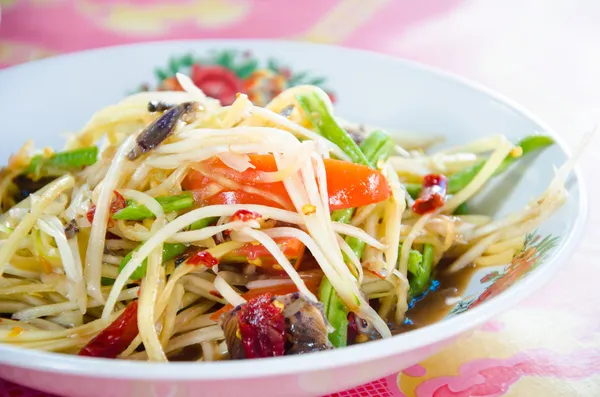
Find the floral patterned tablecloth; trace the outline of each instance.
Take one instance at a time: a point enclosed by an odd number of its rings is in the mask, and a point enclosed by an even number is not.
[[[600,6],[596,0],[563,1],[525,0],[285,0],[0,0],[0,68],[61,53],[103,46],[160,39],[246,37],[298,39],[370,49],[402,56],[445,68],[482,82],[520,101],[564,133],[567,143],[573,146],[596,117],[600,102],[598,90],[600,61],[593,38],[599,35]],[[592,205],[588,232],[579,250],[550,284],[525,302],[459,340],[446,350],[409,369],[336,396],[479,397],[517,396],[600,396],[600,288],[596,288],[600,273],[596,260],[600,230],[594,226],[599,214]],[[0,380],[0,396],[29,397],[45,395]],[[591,175],[592,155],[582,161],[587,175]],[[596,139],[591,150],[600,149]],[[599,189],[590,186],[592,196]]]

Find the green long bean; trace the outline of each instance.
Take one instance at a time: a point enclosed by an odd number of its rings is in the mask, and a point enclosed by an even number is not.
[[[412,276],[409,281],[410,287],[410,295],[414,297],[424,292],[427,288],[429,284],[431,276],[433,264],[433,255],[434,253],[432,244],[424,244],[423,249],[423,253],[420,258],[414,257],[415,262],[411,264],[409,259],[409,270]]]
[[[467,215],[469,212],[468,206],[466,202],[463,202],[454,210],[453,215]]]
[[[41,154],[33,156],[24,173],[31,176],[35,179],[48,176],[59,176],[68,172],[77,171],[83,167],[92,165],[97,161],[98,149],[96,146],[88,147],[55,153],[47,157]]]
[[[522,152],[521,156],[507,156],[495,172],[494,175],[498,175],[505,171],[511,165],[517,161],[522,157],[528,154],[542,150],[554,144],[554,140],[550,136],[536,135],[532,135],[526,137],[519,141],[517,145],[521,148]]]
[[[186,249],[186,245],[177,243],[173,244],[168,243],[164,243],[162,253],[162,263],[167,262],[184,253]],[[131,280],[138,280],[144,277],[146,273],[147,265],[147,259],[144,260],[133,273],[130,277]],[[140,248],[142,244],[141,243],[138,247],[128,253],[123,259],[120,264],[119,269],[120,273],[125,267],[131,259],[134,252],[135,252]]]
[[[377,130],[370,133],[362,142],[359,146],[360,149],[368,160],[373,159],[378,151],[388,142],[390,141],[389,136],[384,132],[380,130]]]
[[[408,272],[415,274],[419,272],[422,265],[423,259],[423,255],[418,250],[412,249],[409,251],[408,266]],[[402,244],[399,244],[398,257],[400,258],[402,248]]]
[[[138,204],[132,201],[129,201],[127,206],[114,214],[113,214],[112,218],[116,220],[134,220],[134,221],[153,218],[155,217],[152,211],[149,210],[146,206]],[[165,213],[183,210],[192,207],[194,203],[193,196],[189,193],[185,193],[175,196],[157,197],[156,200],[161,206]]]
[[[204,218],[197,221],[196,221],[190,225],[189,230],[198,230],[206,227],[215,223],[220,218],[218,217],[207,217],[209,218]]]
[[[337,123],[332,114],[330,114],[322,100],[315,93],[311,93],[306,95],[300,95],[296,97],[298,102],[304,111],[314,128],[319,134],[335,144],[350,157],[351,160],[355,163],[371,166],[365,155],[347,132]]]

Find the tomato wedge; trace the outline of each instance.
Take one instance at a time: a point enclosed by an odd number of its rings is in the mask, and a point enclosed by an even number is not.
[[[288,209],[293,208],[291,200],[282,182],[263,183],[263,172],[277,172],[277,167],[273,155],[267,154],[262,155],[252,154],[249,161],[256,167],[242,172],[231,169],[217,157],[213,157],[201,162],[198,166],[205,171],[204,175],[199,171],[191,170],[183,181],[183,189],[195,191],[196,200],[204,205],[227,204],[259,204]],[[381,172],[362,165],[331,159],[324,159],[325,166],[330,209],[334,210],[358,207],[384,201],[390,197],[390,189],[384,176]],[[205,189],[207,184],[214,182],[220,178],[225,178],[240,185],[255,187],[275,196],[277,200],[259,194],[249,193],[240,189],[223,188],[220,192],[214,193],[214,189]]]
[[[267,249],[263,245],[259,244],[248,243],[240,248],[234,250],[225,255],[221,260],[224,263],[250,263],[255,265],[261,269],[264,273],[278,275],[285,275],[286,273]],[[298,240],[293,238],[275,238],[274,240],[285,255],[297,270],[302,259],[305,249],[304,244]]]

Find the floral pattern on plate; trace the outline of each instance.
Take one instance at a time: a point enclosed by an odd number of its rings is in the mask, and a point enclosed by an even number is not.
[[[235,99],[238,92],[245,93],[253,103],[259,106],[264,106],[282,91],[290,87],[306,84],[319,86],[325,90],[334,102],[336,96],[324,87],[326,79],[312,74],[306,71],[295,72],[275,58],[269,58],[266,62],[262,62],[249,51],[243,51],[228,49],[213,52],[207,56],[197,56],[191,53],[171,57],[166,66],[155,69],[155,75],[158,82],[156,85],[143,84],[139,90],[182,90],[174,74],[179,72],[190,76],[193,82],[209,96],[217,99],[225,106],[230,105]]]
[[[522,249],[518,254],[514,256],[512,262],[503,268],[489,272],[480,279],[479,283],[484,289],[479,288],[476,294],[473,294],[465,298],[453,308],[449,315],[456,315],[466,311],[498,295],[502,292],[506,290],[520,280],[542,263],[549,253],[557,244],[559,237],[553,237],[551,234],[543,238],[536,231],[527,235]]]

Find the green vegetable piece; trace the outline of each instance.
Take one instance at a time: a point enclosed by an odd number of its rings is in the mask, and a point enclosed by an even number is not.
[[[418,250],[412,249],[409,251],[408,266],[408,271],[413,274],[419,273],[422,266],[423,256]],[[402,244],[399,244],[398,255],[401,255]]]
[[[454,210],[453,215],[467,215],[469,212],[468,206],[466,202],[463,202]]]
[[[378,151],[390,141],[388,134],[380,130],[377,130],[370,133],[362,142],[359,147],[364,154],[367,159],[373,159]]]
[[[297,100],[318,133],[335,144],[350,157],[353,162],[369,166],[372,166],[358,146],[347,132],[337,123],[332,115],[328,112],[327,108],[321,99],[315,93],[297,96]]]
[[[183,244],[175,243],[177,244],[164,243],[162,253],[162,263],[168,262],[170,260],[174,259],[175,257],[184,253],[187,247]],[[142,263],[133,273],[130,277],[131,280],[138,280],[144,277],[146,273],[147,263],[147,258]],[[121,272],[131,259],[134,252],[135,252],[140,248],[142,244],[127,254],[123,259],[119,267],[119,272]]]
[[[328,279],[324,278],[320,286],[319,295],[320,301],[324,303],[324,308],[325,316],[332,327],[336,330],[328,335],[330,341],[334,347],[343,347],[347,345],[348,312],[345,306],[336,293]]]
[[[106,277],[101,277],[101,285],[104,286],[110,286],[114,285],[115,279],[110,278]]]
[[[408,183],[404,185],[406,190],[410,196],[414,199],[416,199],[419,195],[422,188],[422,186],[418,184],[410,183]]]
[[[357,257],[357,258],[361,258],[366,244],[361,240],[357,238],[351,236],[347,236],[345,240],[352,250]],[[348,261],[347,258],[346,261]]]
[[[163,209],[165,213],[183,210],[192,207],[194,203],[193,196],[189,193],[185,193],[175,196],[157,197],[156,199]],[[116,220],[131,220],[136,221],[145,219],[154,218],[154,214],[149,209],[142,205],[139,205],[134,202],[128,202],[128,206],[113,214],[112,218]]]
[[[55,153],[48,157],[41,154],[33,156],[29,165],[25,170],[25,174],[32,176],[36,179],[47,176],[59,176],[66,173],[79,170],[85,166],[93,165],[97,161],[98,149],[96,146],[77,149]]]
[[[329,323],[334,327],[336,331],[329,334],[328,337],[334,347],[343,347],[347,345],[348,316],[348,312],[346,307],[342,301],[336,293],[331,295],[330,306],[330,313],[328,319]]]
[[[379,162],[385,162],[392,154],[394,152],[395,144],[390,138],[388,141],[377,150],[373,156],[372,160],[371,160],[374,165],[378,166]]]
[[[447,191],[450,195],[460,191],[466,187],[475,177],[481,170],[485,164],[485,160],[483,160],[472,166],[463,169],[455,173],[448,178],[448,184]]]
[[[432,244],[424,244],[422,258],[420,262],[420,266],[413,264],[413,271],[411,271],[412,276],[409,282],[410,286],[410,293],[412,297],[417,296],[425,291],[429,284],[432,271],[433,257],[434,252]],[[411,265],[409,262],[409,268]]]
[[[196,221],[190,225],[189,229],[192,230],[198,230],[209,226],[213,224],[217,221],[219,217],[207,217],[209,218],[204,218],[197,221]]]
[[[330,307],[329,305],[332,293],[334,293],[333,287],[330,281],[325,277],[322,281],[319,287],[319,300],[324,304],[324,308],[325,318],[328,315]]]
[[[534,152],[542,150],[554,144],[554,140],[550,137],[541,135],[531,135],[533,136],[528,136],[519,141],[517,145],[522,148],[522,153],[520,157],[507,156],[504,160],[500,166],[496,171],[494,175],[497,175],[505,171],[506,169],[520,158]]]
[[[355,208],[349,208],[347,209],[343,209],[334,211],[331,213],[331,217],[332,221],[336,222],[345,223],[350,223],[350,221],[355,212]]]

